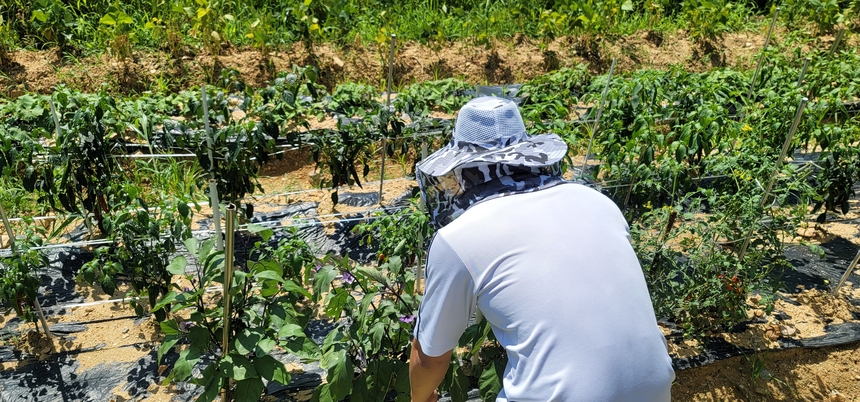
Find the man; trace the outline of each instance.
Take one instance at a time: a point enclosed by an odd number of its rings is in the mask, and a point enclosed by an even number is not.
[[[451,143],[418,165],[417,179],[437,232],[430,247],[426,271],[426,288],[416,325],[410,364],[412,396],[414,402],[436,401],[436,390],[448,367],[455,346],[477,308],[482,312],[509,357],[498,401],[669,401],[674,374],[663,337],[657,325],[644,277],[629,240],[627,223],[613,202],[593,189],[563,180],[561,164],[568,148],[556,134],[528,136],[516,105],[502,98],[478,98],[465,105],[458,114]]]

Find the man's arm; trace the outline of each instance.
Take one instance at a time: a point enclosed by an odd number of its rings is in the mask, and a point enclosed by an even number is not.
[[[410,366],[409,370],[410,376],[411,392],[412,402],[435,402],[437,399],[437,393],[436,389],[442,381],[448,369],[451,360],[452,350],[445,353],[440,356],[436,357],[429,356],[424,353],[417,337],[413,340],[410,361]]]

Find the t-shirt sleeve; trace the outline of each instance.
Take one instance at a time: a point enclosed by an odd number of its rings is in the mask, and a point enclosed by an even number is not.
[[[453,349],[468,325],[470,318],[474,312],[476,302],[472,275],[454,250],[437,232],[430,247],[425,273],[425,293],[419,309],[418,321],[414,333],[421,345],[423,352],[429,356],[439,356]]]

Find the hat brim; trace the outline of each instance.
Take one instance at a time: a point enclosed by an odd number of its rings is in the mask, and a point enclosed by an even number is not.
[[[437,177],[447,174],[456,168],[476,164],[505,164],[517,166],[531,166],[535,167],[548,166],[558,162],[566,156],[568,147],[557,134],[542,134],[528,137],[528,139],[502,148],[485,148],[472,144],[463,144],[458,146],[450,143],[445,147],[434,153],[416,166],[423,174]]]

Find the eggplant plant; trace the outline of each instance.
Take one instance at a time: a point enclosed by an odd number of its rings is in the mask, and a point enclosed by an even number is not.
[[[312,295],[298,283],[293,273],[264,253],[264,245],[272,234],[272,230],[252,225],[249,230],[262,236],[262,241],[255,244],[251,254],[260,257],[247,260],[244,264],[235,266],[229,291],[230,297],[229,329],[227,335],[229,342],[224,349],[224,318],[225,299],[222,295],[211,298],[206,290],[217,282],[224,283],[225,253],[214,250],[214,239],[201,242],[193,238],[186,238],[183,243],[195,262],[191,263],[184,255],[175,256],[169,266],[169,272],[182,278],[181,284],[173,283],[170,291],[162,295],[154,308],[170,310],[172,317],[162,321],[160,325],[165,336],[158,350],[159,361],[174,347],[180,345],[179,355],[165,381],[186,381],[202,387],[203,391],[197,401],[214,401],[225,387],[232,401],[259,401],[267,382],[273,381],[285,385],[289,384],[291,378],[283,363],[273,356],[281,351],[289,352],[304,359],[318,360],[321,354],[320,348],[303,332],[310,316],[302,306]],[[200,375],[195,375],[191,370],[200,367]]]
[[[313,297],[315,301],[321,302],[326,315],[332,319],[339,320],[337,325],[326,337],[321,346],[320,366],[327,370],[326,382],[314,391],[312,401],[338,401],[348,397],[363,400],[376,400],[390,398],[399,401],[408,401],[410,388],[407,362],[410,349],[410,337],[417,312],[419,298],[414,297],[414,273],[403,266],[399,257],[395,256],[377,268],[366,266],[355,266],[346,258],[329,257],[313,277]]]

